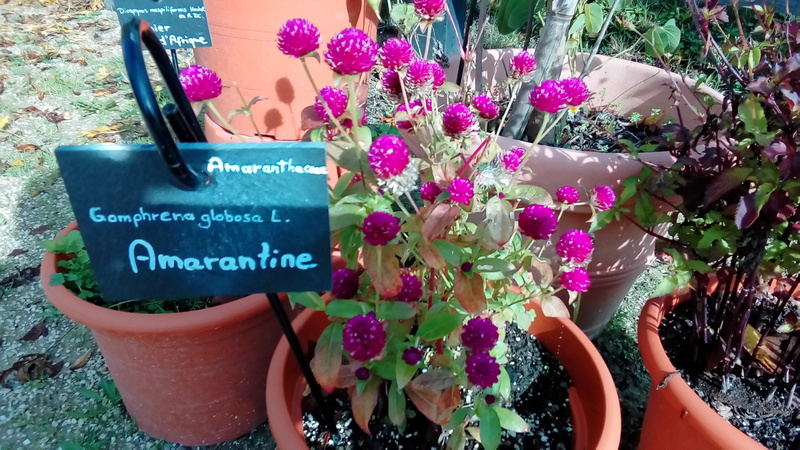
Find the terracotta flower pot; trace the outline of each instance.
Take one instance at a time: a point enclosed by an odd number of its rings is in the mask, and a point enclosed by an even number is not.
[[[595,249],[592,260],[588,266],[592,283],[588,292],[582,294],[577,324],[592,339],[600,332],[616,311],[638,275],[642,273],[654,255],[655,238],[643,232],[633,223],[625,219],[613,222],[595,234]],[[695,82],[652,66],[598,55],[591,65],[599,68],[591,72],[584,80],[594,96],[589,102],[590,107],[613,106],[615,111],[624,116],[637,112],[646,117],[656,108],[664,111],[663,119],[676,118],[676,107],[671,88],[673,79],[689,103],[698,108],[702,103],[690,92]],[[540,186],[554,196],[557,189],[565,185],[572,185],[580,191],[584,200],[588,199],[595,185],[610,185],[618,196],[623,192],[620,184],[630,176],[639,175],[643,164],[627,154],[581,151],[540,145],[535,147],[527,164],[532,171],[521,177],[520,183]],[[505,81],[509,60],[518,50],[492,50],[485,53],[484,80],[494,83]],[[588,206],[572,207],[563,215],[553,240],[570,229],[586,229],[592,212]],[[667,152],[641,153],[639,160],[669,166],[675,162]],[[527,148],[530,143],[499,137],[498,144],[504,149],[515,147]],[[681,110],[687,125],[691,127],[698,123],[688,108],[684,106]],[[699,91],[709,95],[721,104],[722,95],[704,86]],[[577,70],[582,70],[585,55],[579,54]],[[566,64],[561,77],[571,76]],[[665,204],[654,206],[664,208]]]
[[[306,130],[301,123],[316,116],[312,107],[316,95],[301,64],[294,58],[285,55],[277,49],[277,32],[288,19],[303,18],[318,26],[321,36],[320,54],[325,51],[326,44],[335,34],[346,28],[355,27],[361,29],[374,38],[377,31],[377,17],[366,0],[295,0],[284,2],[263,2],[256,0],[207,0],[205,4],[213,46],[194,50],[197,63],[216,71],[226,85],[237,83],[246,101],[258,96],[267,98],[253,106],[254,119],[261,133],[279,140],[300,140]],[[223,90],[223,94],[213,102],[223,115],[227,116],[229,111],[241,108],[243,103],[233,88]],[[332,83],[332,72],[325,63],[309,60],[307,64],[319,88]],[[232,125],[242,134],[254,135],[255,131],[247,118],[241,115],[232,120]]]
[[[640,316],[638,328],[638,338],[640,350],[645,366],[651,377],[651,384],[639,446],[639,450],[680,449],[753,450],[766,448],[729,423],[703,401],[676,371],[662,345],[658,330],[663,317],[679,304],[690,299],[690,294],[682,295],[672,294],[667,296],[650,299],[645,305]]]
[[[46,252],[41,269],[42,286],[50,302],[67,317],[88,327],[93,334],[126,407],[140,429],[152,437],[187,445],[207,445],[229,440],[245,434],[267,420],[263,398],[267,368],[275,346],[282,333],[265,294],[253,295],[203,310],[166,314],[140,314],[116,311],[92,304],[76,296],[62,285],[50,286],[50,278],[57,270],[58,255]],[[58,235],[63,236],[78,227],[74,221]]]
[[[532,301],[529,306],[537,310],[537,316],[528,331],[535,335],[549,351],[553,352],[568,372],[572,380],[569,395],[574,433],[573,449],[613,450],[618,448],[621,430],[621,420],[619,402],[614,382],[602,358],[587,337],[569,320],[545,317],[541,312],[538,302]],[[302,426],[301,398],[305,383],[298,366],[291,353],[286,339],[281,339],[273,356],[267,380],[267,408],[270,427],[279,449],[294,450],[307,449]],[[303,346],[317,339],[329,323],[326,314],[307,309],[292,324]]]

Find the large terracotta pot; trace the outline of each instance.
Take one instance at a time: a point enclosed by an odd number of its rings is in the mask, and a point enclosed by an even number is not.
[[[638,328],[638,338],[640,350],[645,366],[651,377],[651,384],[639,446],[640,450],[700,449],[705,450],[754,450],[766,448],[729,423],[703,401],[676,371],[663,348],[658,331],[659,326],[664,316],[680,303],[689,299],[690,294],[682,295],[673,294],[667,296],[650,299],[645,305],[640,316]]]
[[[604,361],[591,342],[573,323],[565,319],[544,317],[537,302],[531,301],[530,306],[538,312],[529,330],[549,351],[553,352],[567,371],[572,381],[569,394],[574,432],[574,449],[579,450],[616,450],[619,446],[621,423],[619,401],[614,383]],[[305,383],[299,368],[290,351],[288,343],[285,338],[279,342],[271,363],[267,381],[267,408],[270,427],[279,449],[290,450],[308,449],[303,435],[301,401]],[[307,309],[296,318],[293,325],[302,345],[307,349],[309,342],[316,341],[329,322],[325,314]]]
[[[645,269],[654,255],[655,238],[641,231],[632,221],[624,220],[613,222],[595,234],[595,249],[592,260],[588,266],[592,282],[588,292],[582,294],[577,324],[592,338],[599,334],[616,311],[635,280]],[[609,107],[626,117],[635,111],[647,117],[653,108],[664,110],[663,120],[676,118],[676,107],[671,88],[673,79],[689,103],[697,108],[703,105],[691,92],[694,82],[652,66],[598,55],[591,65],[595,68],[584,80],[594,96],[589,102],[590,107]],[[540,186],[554,196],[557,189],[565,185],[576,186],[582,193],[582,198],[586,201],[595,185],[610,185],[619,197],[622,191],[621,183],[630,176],[641,174],[642,162],[671,166],[675,162],[668,153],[661,152],[640,154],[639,162],[627,154],[589,152],[540,145],[535,147],[527,165],[532,171],[521,176],[520,183]],[[505,79],[507,72],[503,69],[518,50],[494,50],[485,52],[484,79],[495,84]],[[563,215],[553,240],[570,229],[586,229],[592,212],[588,206],[572,207]],[[526,142],[500,137],[497,143],[504,149],[530,146]],[[699,123],[687,106],[680,109],[688,127]],[[699,91],[709,95],[721,104],[722,95],[706,87],[700,87]],[[582,70],[584,54],[578,56],[577,71]],[[565,64],[562,77],[571,77],[569,68]],[[655,207],[667,207],[663,203]]]
[[[236,81],[246,101],[258,96],[267,98],[253,106],[254,117],[260,132],[278,140],[300,140],[305,132],[301,122],[317,115],[310,106],[314,103],[315,93],[299,61],[280,52],[277,47],[277,32],[288,19],[305,18],[318,27],[321,35],[321,53],[334,34],[346,28],[355,27],[361,29],[374,38],[377,30],[377,18],[366,0],[295,0],[282,2],[251,0],[207,0],[205,4],[213,46],[194,50],[197,63],[208,67],[217,72],[227,86]],[[224,89],[222,95],[213,102],[223,115],[227,116],[230,110],[242,108],[242,101],[233,89]],[[309,59],[308,63],[312,76],[320,88],[332,83],[332,72],[325,63]],[[241,115],[232,120],[232,124],[241,134],[254,135],[255,131],[247,118]]]
[[[116,311],[92,304],[76,296],[62,285],[51,286],[49,280],[56,271],[59,255],[46,252],[41,269],[42,286],[50,302],[66,316],[91,330],[126,407],[140,429],[152,437],[186,445],[207,445],[226,441],[245,434],[266,420],[266,412],[263,399],[267,368],[275,346],[282,333],[265,294],[252,295],[204,310],[166,314],[139,314]],[[78,227],[74,221],[58,235],[63,236]]]

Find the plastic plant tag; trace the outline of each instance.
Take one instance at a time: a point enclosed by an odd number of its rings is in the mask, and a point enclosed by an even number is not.
[[[167,2],[155,2],[151,0],[115,0],[115,10],[121,24],[135,17],[147,21],[165,48],[172,49],[210,47],[212,43],[205,7],[204,0],[171,0]]]

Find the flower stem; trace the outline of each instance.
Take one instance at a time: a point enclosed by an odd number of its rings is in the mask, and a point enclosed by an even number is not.
[[[237,83],[233,81],[233,85],[243,105],[247,105],[244,108],[244,113],[248,118],[255,131],[257,136],[258,136],[260,141],[263,142],[263,137],[253,117],[251,110],[251,105],[246,102]]]
[[[204,103],[208,108],[222,123],[223,127],[234,134],[239,141],[245,142],[245,139],[239,133],[220,112],[216,108],[211,101],[205,99]]]
[[[341,123],[333,114],[327,102],[323,97],[312,76],[304,57],[299,59],[312,86],[326,113],[338,130],[342,136],[344,136],[354,147],[358,147],[358,145],[352,137],[347,132]]]

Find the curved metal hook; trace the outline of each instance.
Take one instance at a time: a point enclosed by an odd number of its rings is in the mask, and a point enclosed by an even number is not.
[[[207,142],[177,75],[173,70],[168,55],[148,23],[138,18],[134,18],[122,25],[122,51],[131,86],[149,132],[167,166],[182,187],[194,190],[203,184],[203,177],[188,166],[182,157],[158,106],[144,61],[142,43],[148,49],[177,106],[168,107],[173,125],[176,121],[185,125],[184,129],[175,132],[183,137],[195,142]]]

